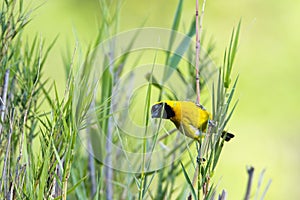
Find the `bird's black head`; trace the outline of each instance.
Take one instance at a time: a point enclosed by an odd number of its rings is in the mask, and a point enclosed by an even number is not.
[[[152,118],[157,118],[170,119],[170,118],[175,116],[175,113],[171,106],[164,102],[159,102],[161,103],[154,104],[151,109],[151,114]]]

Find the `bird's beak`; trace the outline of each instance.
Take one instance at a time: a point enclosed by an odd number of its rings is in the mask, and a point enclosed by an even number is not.
[[[151,117],[154,118],[165,118],[164,114],[165,115],[166,115],[164,111],[164,113],[162,113],[164,105],[160,103],[161,104],[156,104],[152,106],[151,111]]]

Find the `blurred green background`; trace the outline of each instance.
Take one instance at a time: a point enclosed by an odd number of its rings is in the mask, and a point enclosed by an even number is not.
[[[220,180],[219,189],[226,188],[229,194],[229,199],[242,199],[245,192],[247,179],[246,166],[251,165],[255,167],[254,188],[256,186],[260,171],[266,169],[263,187],[267,184],[268,179],[272,178],[272,183],[265,199],[300,199],[298,184],[300,177],[300,136],[299,132],[300,126],[299,120],[300,114],[300,94],[298,86],[300,86],[300,61],[299,56],[300,36],[300,1],[280,1],[238,0],[222,1],[207,1],[203,25],[208,37],[212,37],[217,46],[214,53],[214,59],[217,64],[221,63],[224,49],[228,43],[232,29],[242,18],[242,26],[239,50],[234,68],[236,74],[240,74],[237,95],[240,100],[238,107],[229,125],[228,129],[236,134],[234,141],[225,147],[218,169],[218,173],[214,177],[215,183]],[[85,46],[96,39],[97,33],[97,21],[101,21],[98,0],[55,0],[41,1],[35,0],[30,3],[30,7],[39,5],[43,5],[32,13],[32,21],[28,26],[24,35],[30,39],[37,32],[50,43],[59,34],[59,38],[51,53],[44,72],[44,77],[49,77],[57,82],[63,89],[64,81],[64,70],[61,58],[68,48],[72,52],[77,37],[81,46]],[[123,31],[144,26],[170,28],[178,1],[172,0],[127,0],[121,5],[119,30]],[[195,1],[184,1],[181,27],[180,32],[187,30],[195,12]]]

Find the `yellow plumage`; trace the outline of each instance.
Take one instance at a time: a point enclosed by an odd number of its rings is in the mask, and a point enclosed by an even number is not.
[[[175,125],[179,131],[187,136],[192,138],[194,139],[198,139],[200,134],[199,130],[205,132],[207,125],[208,119],[210,118],[211,114],[197,106],[195,103],[186,101],[165,101],[166,103],[172,107],[174,112],[175,112],[175,116],[170,118],[170,119]]]
[[[207,122],[212,119],[212,115],[202,107],[197,105],[193,102],[187,101],[162,101],[155,103],[152,107],[151,112],[153,118],[157,118],[170,119],[175,125],[178,130],[183,134],[189,137],[194,139],[199,140],[200,136],[200,131],[206,132]],[[229,141],[234,135],[230,133],[224,131],[222,136],[226,136],[224,140]]]

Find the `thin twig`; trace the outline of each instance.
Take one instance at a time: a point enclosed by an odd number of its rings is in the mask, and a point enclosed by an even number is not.
[[[198,187],[200,186],[199,181],[200,183],[201,173],[200,174],[201,164],[202,158],[201,151],[201,142],[200,140],[196,142],[199,142],[195,144],[199,144],[199,148],[197,145],[197,152],[198,150],[197,157],[197,164],[195,169],[195,173],[193,177],[193,178],[192,184],[195,188],[197,180],[198,180]],[[199,191],[200,193],[200,188],[198,188],[198,197],[200,200]]]
[[[61,168],[59,162],[58,162],[55,167],[54,173],[57,174],[53,176],[52,187],[51,193],[50,196],[51,199],[54,199],[59,197],[62,196],[62,190],[60,186],[59,181],[57,181],[57,179],[62,180],[62,175]]]
[[[193,179],[193,186],[195,186],[196,182],[197,179],[198,181],[198,192],[200,192],[201,176],[201,175],[200,171],[202,162],[206,159],[204,157],[206,153],[209,149],[209,145],[208,144],[211,136],[212,128],[212,127],[209,123],[205,137],[203,145],[201,139],[198,141],[199,145],[197,157],[197,165],[195,171],[195,173]],[[208,179],[204,182],[203,186],[203,190],[204,198],[208,192],[209,184],[210,177],[208,176],[205,178]],[[199,194],[198,195],[199,197]]]
[[[264,199],[267,192],[272,182],[271,178],[268,182],[268,183],[261,197],[261,200],[263,200]]]
[[[95,167],[95,163],[93,155],[94,155],[93,150],[93,148],[91,143],[91,139],[92,138],[88,137],[88,168],[89,174],[91,181],[91,186],[92,184],[91,191],[91,196],[90,194],[91,200],[96,193],[97,186],[96,183],[96,178]]]
[[[3,124],[6,110],[6,105],[7,95],[9,79],[10,69],[7,69],[5,73],[4,80],[3,89],[1,97],[1,100],[0,104],[1,102],[0,119],[1,119],[0,124],[0,135],[1,137],[3,125],[1,124]]]
[[[257,187],[256,192],[254,199],[254,200],[258,200],[260,190],[264,175],[265,171],[265,170],[264,168],[260,174]]]
[[[226,200],[227,198],[227,193],[224,189],[222,192],[222,194],[220,194],[218,200]]]
[[[208,174],[205,179],[205,181],[203,185],[203,194],[204,198],[207,198],[208,193],[209,189],[210,177]]]
[[[201,42],[201,38],[203,27],[202,23],[203,23],[204,14],[206,2],[206,0],[203,0],[202,8],[201,13],[200,20],[200,24],[199,21],[199,0],[196,0],[196,62],[195,60],[196,64],[196,93],[197,95],[196,104],[200,105],[200,87],[199,68],[200,56]]]
[[[88,169],[91,182],[91,186],[90,190],[91,192],[91,196],[90,194],[91,199],[93,198],[97,191],[96,174],[95,169],[94,152],[92,142],[91,134],[88,134],[87,142],[88,150]],[[87,131],[87,133],[91,133],[92,132],[91,127],[92,126],[88,126]],[[91,106],[90,104],[90,108],[91,110],[94,106],[95,108],[95,101],[92,101]],[[88,118],[87,121],[88,124],[92,124],[90,118]]]
[[[195,21],[196,25],[196,58],[195,62],[196,68],[196,96],[197,94],[196,100],[196,104],[199,105],[200,105],[200,87],[199,82],[200,84],[199,77],[199,63],[200,49],[199,30],[199,21],[198,23],[199,17],[199,0],[196,0],[196,11],[195,15],[196,19]],[[197,160],[197,165],[195,171],[195,173],[193,179],[193,187],[196,183],[196,180],[198,180],[198,199],[200,199],[200,188],[199,190],[200,184],[200,180],[201,172],[200,174],[201,165],[200,161],[201,157],[201,143],[199,140],[199,146]],[[200,139],[201,141],[201,138]]]
[[[199,169],[199,165],[197,164],[195,169],[195,173],[193,179],[192,185],[195,187],[197,178],[198,177]]]
[[[198,186],[198,190],[197,188],[198,194],[198,199],[200,199],[201,185],[201,167],[203,159],[202,150],[202,143],[201,139],[202,141],[201,137],[199,141],[199,146],[197,160],[197,170],[195,174],[197,174]],[[205,197],[205,192],[203,196]],[[196,178],[196,175],[195,176]]]
[[[70,91],[71,80],[73,77],[73,73],[72,72],[75,58],[76,52],[77,54],[78,42],[76,42],[75,45],[71,60],[69,73],[66,87],[64,93],[64,97],[63,104],[65,104],[66,103],[67,95]],[[70,176],[70,174],[71,168],[70,163],[66,163],[65,171],[62,183],[62,199],[67,199],[67,198],[68,180]],[[60,113],[60,117],[61,119],[63,118],[62,113]]]
[[[8,177],[10,173],[9,172],[10,168],[6,168],[9,167],[9,159],[11,151],[11,138],[13,130],[14,113],[14,109],[12,109],[12,111],[11,116],[9,121],[10,127],[8,136],[8,140],[6,150],[6,154],[4,159],[2,175],[1,182],[1,186],[0,188],[2,188],[4,183],[4,194],[7,194],[8,191],[7,191],[9,184],[9,179]],[[8,169],[8,171],[6,170]]]
[[[113,199],[113,184],[112,186],[113,175],[112,162],[112,127],[113,127],[111,118],[110,120],[109,118],[108,125],[108,129],[106,143],[106,147],[105,147],[107,152],[105,161],[106,165],[104,170],[105,170],[106,188],[106,199],[111,200],[109,199]]]
[[[112,118],[109,118],[108,121],[108,126],[106,140],[106,144],[105,148],[107,153],[106,156],[105,161],[106,165],[104,169],[105,173],[106,187],[106,199],[111,200],[109,199],[113,199],[113,186],[112,182],[113,178],[112,159],[112,142],[113,126],[113,122]],[[109,68],[110,66],[111,71],[113,71],[113,63],[114,53],[113,51],[109,54],[110,64]],[[110,112],[112,109],[113,104],[110,104]]]
[[[196,0],[196,58],[195,62],[196,68],[196,92],[197,96],[196,103],[198,105],[200,105],[200,87],[199,82],[200,84],[199,77],[199,64],[200,48],[199,31],[199,24],[198,19],[199,21],[199,15],[198,11],[199,7],[199,0]]]
[[[247,170],[248,176],[248,180],[246,192],[245,197],[244,199],[247,200],[251,199],[250,198],[251,186],[252,186],[254,171],[254,167],[250,166]]]

